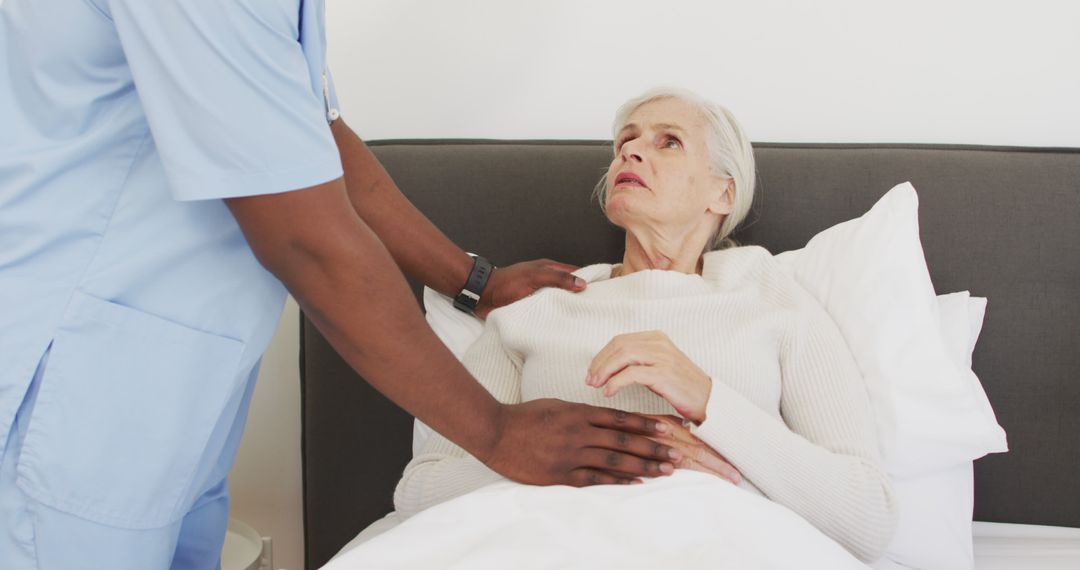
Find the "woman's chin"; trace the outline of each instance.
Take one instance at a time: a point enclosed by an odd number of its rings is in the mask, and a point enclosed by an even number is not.
[[[606,210],[607,219],[613,224],[625,230],[627,229],[627,224],[631,222],[635,218],[634,211],[622,204],[617,205],[610,202]]]
[[[633,192],[623,190],[609,195],[606,205],[606,209],[609,219],[618,225],[616,218],[628,217],[633,217],[641,211],[643,205],[640,196],[635,196]]]

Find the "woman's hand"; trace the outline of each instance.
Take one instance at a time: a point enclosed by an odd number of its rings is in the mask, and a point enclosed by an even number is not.
[[[687,469],[713,474],[724,478],[737,485],[742,481],[741,473],[716,451],[691,433],[682,423],[682,419],[674,416],[647,415],[643,413],[644,417],[650,418],[661,424],[665,424],[669,427],[666,432],[658,435],[649,436],[653,441],[669,446],[682,456],[679,460],[671,460],[676,468]]]
[[[595,356],[589,367],[586,383],[596,388],[604,387],[605,396],[611,397],[627,386],[637,383],[645,386],[665,399],[685,418],[700,424],[705,419],[707,403],[711,392],[712,380],[682,352],[678,349],[664,333],[656,331],[617,335]]]
[[[587,282],[571,273],[576,267],[546,259],[518,263],[495,269],[491,275],[488,282],[474,311],[477,317],[484,319],[494,309],[514,302],[533,293],[540,288],[554,287],[576,292],[584,290]]]

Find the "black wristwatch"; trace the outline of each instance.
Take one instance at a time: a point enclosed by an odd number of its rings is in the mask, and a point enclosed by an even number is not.
[[[454,307],[469,314],[473,314],[483,291],[495,267],[483,257],[473,255],[474,263],[467,280],[462,290],[454,299]]]

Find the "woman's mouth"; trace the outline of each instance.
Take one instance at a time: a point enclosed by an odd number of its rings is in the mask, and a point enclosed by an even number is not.
[[[614,186],[616,187],[624,185],[636,186],[645,188],[649,188],[644,182],[642,178],[632,172],[625,171],[619,173],[615,178]]]

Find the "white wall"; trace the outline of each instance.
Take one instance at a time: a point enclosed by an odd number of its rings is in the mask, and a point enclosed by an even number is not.
[[[375,0],[328,0],[330,59],[346,119],[365,139],[453,137],[606,139],[613,110],[623,100],[654,84],[683,85],[732,108],[754,141],[897,142],[1080,146],[1080,4],[1068,1],[1033,0],[1028,2],[827,0],[804,2],[772,0],[741,1],[550,0],[546,2]],[[234,514],[275,539],[276,568],[302,569],[297,324],[294,305],[289,307],[264,364],[246,434],[233,476]]]
[[[368,0],[362,3],[332,2],[329,9],[330,59],[348,121],[365,138],[425,137],[606,138],[614,107],[632,95],[658,83],[684,85],[732,108],[756,141],[923,142],[1080,146],[1080,8],[1070,0],[1017,2],[945,0],[894,2],[867,0],[641,1],[586,0],[433,2]]]

